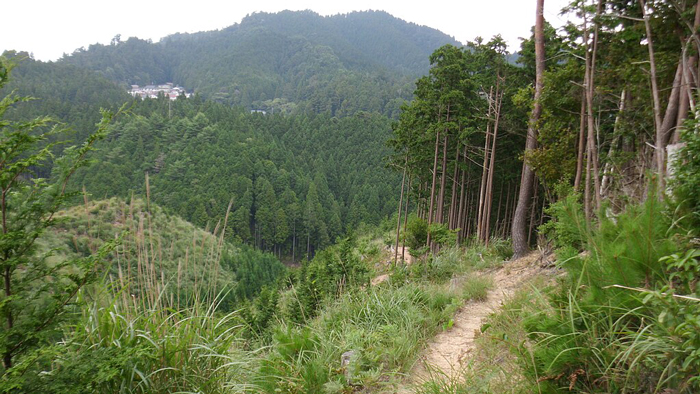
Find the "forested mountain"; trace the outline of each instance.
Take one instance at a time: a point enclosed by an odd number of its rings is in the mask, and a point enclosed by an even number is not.
[[[202,227],[214,223],[222,208],[235,199],[230,237],[295,260],[333,243],[337,237],[362,223],[375,225],[395,211],[398,176],[385,168],[391,116],[397,116],[401,103],[410,98],[414,77],[428,70],[428,54],[443,43],[456,41],[435,30],[398,20],[384,12],[363,12],[326,17],[307,11],[252,14],[240,23],[220,31],[171,35],[157,44],[134,38],[122,41],[116,36],[111,45],[94,45],[55,62],[38,62],[24,55],[9,54],[18,62],[12,83],[5,88],[40,99],[14,110],[18,119],[47,114],[76,130],[76,134],[61,138],[82,142],[99,118],[99,107],[114,109],[129,99],[125,91],[129,84],[173,81],[202,94],[190,100],[133,102],[130,116],[120,118],[107,142],[101,144],[104,154],[88,172],[79,172],[73,182],[98,197],[129,196],[132,190],[145,195],[145,173],[150,174],[154,202]],[[268,110],[268,116],[249,114],[249,108]],[[39,175],[48,176],[50,167],[45,167]]]
[[[34,60],[26,53],[8,52],[2,55],[17,64],[9,83],[0,90],[0,94],[6,94],[14,90],[17,94],[33,98],[23,105],[10,108],[6,114],[6,118],[14,120],[29,119],[39,116],[50,116],[55,120],[63,123],[75,132],[50,137],[49,141],[63,140],[82,141],[94,130],[94,126],[100,119],[100,108],[115,110],[125,103],[130,97],[122,87],[117,86],[111,81],[94,72],[61,62],[43,62]],[[39,173],[40,176],[45,176],[49,173]]]
[[[76,186],[84,185],[96,197],[127,196],[133,191],[145,196],[145,174],[150,175],[150,194],[155,202],[200,226],[213,225],[232,199],[233,210],[229,225],[230,236],[263,249],[298,259],[332,243],[339,236],[362,223],[376,225],[396,209],[397,173],[385,167],[383,159],[389,152],[386,142],[391,132],[390,121],[381,115],[362,113],[338,119],[325,114],[297,116],[251,114],[247,111],[197,99],[182,99],[172,102],[164,99],[135,102],[130,115],[118,121],[102,148],[104,153],[96,164],[76,176]]]
[[[335,116],[347,115],[360,111],[375,111],[396,117],[402,100],[411,98],[413,80],[428,71],[427,57],[436,48],[445,44],[460,45],[454,39],[436,30],[403,21],[384,12],[370,11],[324,17],[310,11],[294,12],[286,11],[274,14],[256,13],[225,29],[191,34],[174,34],[154,43],[134,38],[122,41],[116,36],[111,45],[92,44],[88,49],[80,49],[60,61],[93,70],[122,85],[173,82],[200,94],[205,98],[254,109],[288,112],[327,112]]]

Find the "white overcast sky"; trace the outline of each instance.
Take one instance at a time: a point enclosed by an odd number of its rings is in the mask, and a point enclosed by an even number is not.
[[[410,0],[406,1],[372,0],[257,0],[249,1],[231,0],[227,1],[207,0],[121,0],[108,2],[99,0],[4,0],[0,26],[0,52],[9,49],[28,51],[41,60],[56,60],[64,53],[72,53],[75,49],[99,42],[106,44],[117,34],[121,34],[122,40],[134,36],[155,41],[169,34],[221,29],[239,22],[248,14],[261,11],[302,10],[309,9],[323,15],[330,15],[367,10],[384,10],[401,19],[438,29],[464,43],[478,36],[488,38],[499,33],[508,41],[511,52],[519,47],[519,37],[527,37],[535,19],[535,0]],[[545,0],[545,18],[555,26],[564,25],[565,19],[557,14],[570,0]]]

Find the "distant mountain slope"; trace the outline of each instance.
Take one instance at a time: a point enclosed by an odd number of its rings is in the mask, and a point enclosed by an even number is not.
[[[124,42],[116,40],[110,45],[96,44],[65,57],[60,61],[97,71],[106,77],[122,85],[173,82],[200,93],[206,98],[254,109],[289,112],[327,112],[335,116],[349,115],[358,111],[378,111],[391,116],[396,114],[402,99],[411,99],[415,77],[428,71],[428,57],[437,48],[445,44],[462,45],[454,39],[434,29],[405,22],[384,12],[370,11],[324,17],[310,11],[286,11],[278,13],[256,13],[223,30],[169,36],[157,43],[131,38]]]
[[[0,90],[0,98],[13,91],[20,96],[28,96],[34,99],[13,107],[4,115],[9,119],[26,121],[40,116],[49,116],[56,121],[64,123],[76,133],[66,133],[50,137],[49,141],[62,140],[70,140],[74,142],[82,142],[95,128],[95,124],[101,119],[100,108],[117,109],[131,98],[123,88],[95,72],[61,62],[44,62],[31,59],[27,53],[8,51],[1,55],[12,60],[16,66],[12,71],[10,83]],[[39,170],[38,176],[45,177],[49,175],[49,168]],[[61,145],[56,148],[60,151],[65,146]]]
[[[248,29],[256,27],[264,27],[279,34],[290,37],[299,36],[315,44],[330,47],[347,68],[375,67],[379,66],[414,77],[426,73],[429,67],[428,56],[437,48],[445,44],[461,45],[458,41],[437,30],[404,21],[382,11],[367,11],[323,17],[311,11],[284,11],[279,13],[256,13],[244,19],[240,25],[235,25],[227,29]]]

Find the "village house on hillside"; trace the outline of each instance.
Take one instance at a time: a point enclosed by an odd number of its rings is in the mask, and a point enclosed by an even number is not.
[[[141,87],[138,85],[131,85],[129,92],[132,96],[142,98],[140,99],[151,98],[157,98],[161,93],[166,96],[171,100],[177,99],[180,95],[184,94],[187,98],[191,97],[192,93],[187,93],[183,87],[176,86],[172,83],[165,83],[167,84],[155,85],[148,85]]]

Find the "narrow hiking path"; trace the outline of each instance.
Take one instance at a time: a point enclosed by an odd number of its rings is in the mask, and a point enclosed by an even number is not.
[[[433,377],[437,377],[451,380],[460,378],[462,372],[472,359],[475,348],[475,339],[485,319],[502,305],[504,301],[544,270],[541,263],[543,256],[540,252],[535,251],[524,257],[517,260],[507,262],[499,268],[480,272],[476,274],[491,276],[493,284],[484,301],[471,301],[462,306],[453,319],[454,323],[451,328],[436,335],[426,347],[410,372],[404,386],[400,388],[395,392],[402,394],[414,393],[413,387],[422,383]]]
[[[392,265],[396,256],[400,263],[403,255],[403,264],[409,265],[413,264],[413,257],[410,253],[410,248],[406,246],[402,246],[398,248],[398,254],[393,245],[387,248],[386,252],[388,256],[387,257],[385,265],[387,267]],[[377,276],[373,278],[370,283],[373,287],[388,280],[390,276],[389,272]]]

